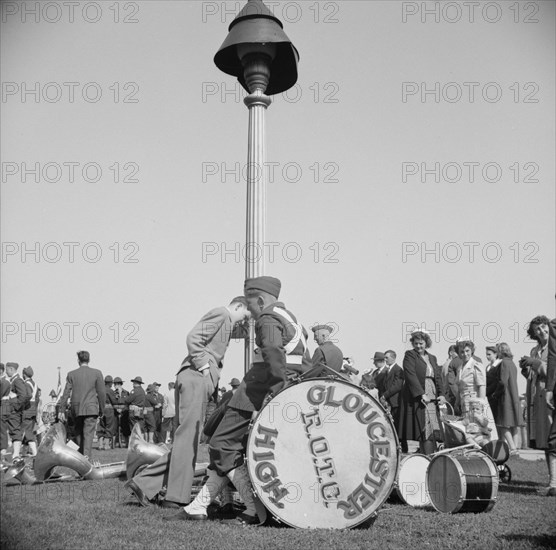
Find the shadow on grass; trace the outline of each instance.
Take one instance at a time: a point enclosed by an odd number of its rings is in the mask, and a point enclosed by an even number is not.
[[[552,549],[556,548],[556,535],[548,535],[546,534],[536,535],[514,534],[516,535],[509,534],[507,535],[500,535],[499,538],[505,540],[509,542],[526,542],[530,544],[534,545],[535,548],[547,548]]]
[[[518,483],[500,484],[498,489],[500,493],[521,494],[526,495],[537,494],[542,485],[537,483],[529,482],[520,482]]]

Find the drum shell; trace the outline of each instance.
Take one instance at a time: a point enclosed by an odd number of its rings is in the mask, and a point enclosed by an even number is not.
[[[417,508],[425,507],[431,505],[431,501],[427,491],[427,486],[426,481],[427,475],[427,471],[431,461],[430,457],[420,454],[410,454],[402,458],[400,463],[396,480],[395,491],[399,498],[407,505]]]
[[[437,511],[448,513],[468,512],[475,513],[490,511],[496,502],[499,482],[497,468],[492,459],[480,450],[456,454],[442,454],[433,458],[427,471],[426,482],[432,505]]]
[[[288,387],[266,404],[252,423],[246,453],[247,468],[256,493],[267,508],[277,519],[293,527],[306,528],[352,528],[371,519],[390,494],[398,470],[398,440],[391,418],[378,401],[357,386],[344,381],[329,379],[309,379]],[[290,491],[285,497],[280,493],[285,487]],[[275,486],[269,491],[270,483]]]

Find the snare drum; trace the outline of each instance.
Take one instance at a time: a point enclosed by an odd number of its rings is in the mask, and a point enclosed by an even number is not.
[[[431,500],[426,488],[426,473],[431,461],[428,456],[419,454],[413,454],[404,457],[401,461],[398,473],[396,487],[396,492],[403,502],[413,507],[419,508],[431,505]]]
[[[286,388],[266,404],[252,424],[247,446],[246,457],[247,468],[256,493],[269,511],[281,521],[293,527],[306,528],[352,528],[372,518],[387,498],[395,481],[398,464],[398,441],[391,418],[376,400],[357,386],[340,380],[310,379]]]
[[[433,507],[440,512],[452,513],[463,512],[489,512],[495,504],[497,497],[499,480],[496,466],[491,458],[481,451],[471,451],[456,455],[443,454],[433,458],[427,471],[427,487]]]

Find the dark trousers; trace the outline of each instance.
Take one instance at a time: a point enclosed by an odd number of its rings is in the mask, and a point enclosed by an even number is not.
[[[34,432],[36,424],[36,416],[31,416],[24,413],[22,421],[23,441],[28,442],[35,442],[36,440],[35,434]]]
[[[550,430],[548,437],[548,453],[552,454],[556,454],[556,408],[552,410],[552,422]],[[556,397],[555,400],[556,403]]]
[[[79,416],[75,417],[75,422],[74,426],[75,432],[75,441],[79,446],[79,452],[85,456],[92,458],[92,447],[98,415],[88,415],[86,416]]]
[[[158,444],[159,443],[164,443],[165,439],[162,439],[162,409],[155,409],[154,414],[155,426],[154,443]]]
[[[0,414],[0,450],[5,450],[8,446],[8,435],[7,418],[7,414]]]
[[[234,409],[230,407],[227,408],[221,421],[210,440],[209,445],[210,464],[209,468],[215,470],[219,475],[224,476],[230,471],[242,465],[244,461],[244,454],[246,446],[249,426],[251,421],[252,412]]]
[[[22,441],[23,436],[22,423],[22,411],[12,411],[6,416],[6,426],[12,441]]]

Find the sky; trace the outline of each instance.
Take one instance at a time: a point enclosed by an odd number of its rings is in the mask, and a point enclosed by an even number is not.
[[[266,224],[264,273],[282,279],[281,299],[308,329],[316,323],[333,323],[333,338],[360,371],[370,368],[374,351],[396,350],[401,363],[413,327],[427,327],[434,341],[430,351],[443,363],[450,343],[469,334],[484,360],[484,347],[505,340],[518,360],[533,348],[525,329],[535,315],[555,315],[555,4],[551,2],[482,2],[316,1],[268,2],[300,54],[297,86],[275,97],[266,114]],[[248,113],[238,81],[218,70],[213,60],[243,2],[173,0],[111,2],[2,2],[1,77],[1,360],[32,366],[44,395],[75,366],[77,350],[90,350],[92,366],[128,382],[136,376],[165,384],[172,380],[186,352],[186,335],[203,314],[242,293],[245,270],[246,163]],[[243,374],[243,343],[232,342],[224,362],[222,385]]]

